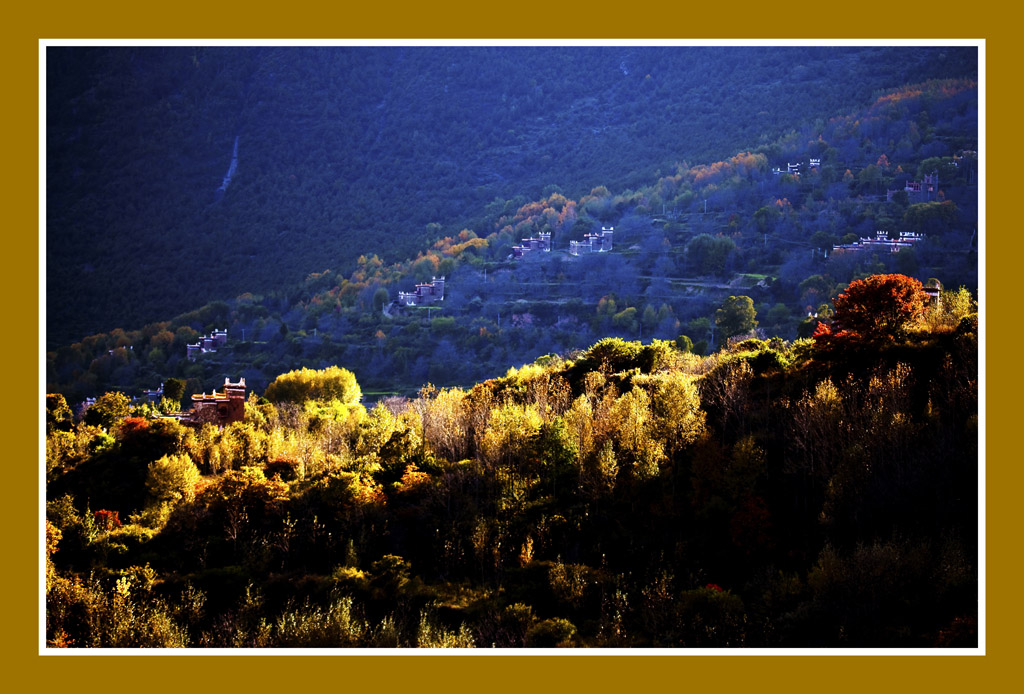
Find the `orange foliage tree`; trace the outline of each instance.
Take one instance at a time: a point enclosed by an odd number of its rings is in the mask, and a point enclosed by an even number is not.
[[[862,344],[886,341],[897,341],[904,338],[908,329],[920,321],[924,314],[926,297],[919,280],[899,274],[874,275],[853,282],[834,301],[835,313],[831,324],[820,323],[813,336],[818,345],[827,348],[848,344]]]

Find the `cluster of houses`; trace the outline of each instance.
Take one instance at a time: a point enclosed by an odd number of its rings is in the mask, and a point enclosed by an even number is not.
[[[527,253],[534,251],[539,251],[550,252],[551,248],[551,233],[541,233],[535,238],[530,238],[522,239],[521,245],[512,246],[512,257],[517,259],[522,257]]]
[[[209,352],[216,352],[218,348],[225,346],[227,342],[227,330],[215,330],[207,336],[200,338],[196,344],[187,344],[187,359],[194,362],[200,355]]]
[[[569,241],[569,254],[576,256],[587,253],[611,251],[615,227],[602,227],[601,232],[585,234],[583,241]],[[512,247],[511,258],[518,259],[531,252],[535,251],[550,252],[552,249],[550,233],[541,233],[535,238],[523,238],[521,244]]]
[[[891,202],[896,194],[906,192],[911,203],[930,201],[936,198],[939,190],[939,178],[937,170],[930,174],[926,174],[922,181],[907,181],[902,189],[887,190],[886,200]],[[772,167],[772,173],[776,176],[787,174],[798,176],[802,173],[802,162],[793,163],[787,162],[787,167]],[[809,158],[808,163],[808,170],[821,169],[821,158]],[[954,166],[958,166],[963,157],[954,157]],[[963,156],[976,155],[976,152],[965,151]]]
[[[585,234],[583,241],[570,241],[569,248],[569,254],[576,256],[587,253],[604,252],[612,250],[614,227],[603,227],[600,233]]]
[[[396,299],[384,307],[384,314],[391,316],[392,312],[401,313],[402,309],[420,306],[430,306],[443,301],[445,292],[445,277],[432,277],[430,283],[416,284],[412,292],[399,291]],[[587,253],[612,251],[614,227],[602,227],[601,232],[586,234],[583,241],[570,241],[569,254],[576,256]],[[541,233],[535,238],[522,238],[522,243],[512,247],[510,258],[517,259],[530,252],[551,252],[551,233]],[[189,345],[189,358],[193,359],[193,348],[197,355],[205,351],[215,351],[218,343],[206,344],[209,338],[205,338],[196,345]],[[215,338],[223,334],[226,341],[226,331],[214,331],[210,338]]]
[[[891,190],[887,190],[886,200],[891,203],[898,192],[906,192],[909,200],[912,203],[928,201],[935,199],[939,189],[939,179],[937,171],[933,171],[932,174],[925,175],[923,181],[907,181],[903,189]]]
[[[888,231],[877,231],[874,238],[861,237],[858,241],[848,244],[833,245],[833,251],[859,252],[864,250],[885,251],[892,253],[898,252],[902,249],[911,247],[924,240],[925,235],[921,233],[909,232],[900,232],[898,239],[890,239]]]
[[[773,175],[778,176],[783,174],[787,174],[799,176],[801,172],[802,162],[792,163],[787,162],[787,166],[784,170],[780,167],[773,167],[772,171]],[[810,158],[808,163],[809,165],[809,169],[820,169],[821,163],[821,158]]]

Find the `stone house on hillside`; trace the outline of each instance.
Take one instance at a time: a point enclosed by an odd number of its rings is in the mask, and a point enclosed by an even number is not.
[[[433,277],[430,284],[417,284],[413,292],[399,292],[397,303],[401,306],[414,306],[431,304],[443,301],[444,297],[445,277]]]
[[[612,250],[614,227],[602,227],[601,233],[585,234],[583,242],[570,241],[569,252],[572,255],[579,255],[587,253],[602,252],[606,252]]]
[[[215,330],[207,336],[201,337],[196,344],[186,344],[187,352],[187,360],[194,361],[201,354],[209,352],[216,352],[218,348],[226,346],[227,340],[227,330]]]
[[[512,247],[512,258],[521,258],[525,254],[534,251],[550,252],[551,248],[551,233],[541,233],[535,238],[529,238],[523,239],[521,244]]]
[[[904,187],[903,191],[907,193],[909,202],[913,203],[929,201],[936,199],[939,189],[939,179],[937,171],[933,171],[931,174],[925,175],[923,181],[907,181]],[[887,190],[886,201],[892,202],[896,194],[900,192],[899,190]]]
[[[241,378],[238,383],[233,383],[226,376],[222,392],[214,391],[208,395],[204,393],[192,395],[192,409],[183,415],[182,421],[191,424],[200,424],[208,422],[222,426],[244,419],[246,396],[245,392],[246,388],[245,379]]]

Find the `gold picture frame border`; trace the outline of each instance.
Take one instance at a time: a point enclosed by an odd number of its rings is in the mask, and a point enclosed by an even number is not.
[[[8,388],[3,399],[4,430],[15,444],[6,457],[10,510],[2,577],[6,609],[2,632],[4,661],[15,690],[137,687],[145,691],[288,691],[300,686],[324,686],[327,690],[368,689],[389,692],[416,688],[497,692],[525,689],[629,690],[653,687],[675,690],[800,689],[811,686],[829,691],[987,689],[1012,675],[1011,653],[1018,640],[1019,599],[1013,585],[1017,570],[1014,501],[1021,471],[1010,440],[1019,376],[1010,372],[986,384],[985,412],[987,567],[985,656],[785,655],[664,656],[656,655],[499,655],[398,657],[369,655],[309,656],[279,660],[274,655],[90,656],[56,657],[39,654],[39,453],[40,409],[39,206],[39,152],[38,69],[40,39],[231,38],[281,37],[294,38],[482,38],[642,38],[937,39],[955,37],[985,41],[985,140],[996,143],[991,161],[985,150],[986,218],[998,229],[1010,228],[1009,191],[1014,172],[1005,163],[1013,141],[1006,137],[1014,110],[1015,23],[1000,10],[940,2],[910,8],[891,2],[825,7],[818,3],[736,3],[698,7],[661,2],[636,6],[600,2],[552,4],[531,0],[487,9],[480,3],[390,4],[328,7],[317,4],[225,6],[189,1],[160,6],[116,1],[97,6],[59,2],[11,11],[3,42],[7,158],[4,179],[8,214],[6,235],[14,249],[3,282],[11,311],[4,351]],[[998,253],[983,257],[985,272],[984,316],[1000,316],[996,329],[988,333],[983,365],[1007,365],[1020,328],[1010,281],[1021,242],[1013,233],[999,232],[996,237]]]

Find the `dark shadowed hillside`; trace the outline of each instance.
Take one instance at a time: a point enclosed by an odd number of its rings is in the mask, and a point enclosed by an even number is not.
[[[520,197],[520,204],[558,188],[573,199],[602,184],[617,190],[644,185],[681,162],[712,161],[772,141],[795,127],[852,110],[882,89],[933,78],[976,76],[976,50],[939,48],[453,48],[210,48],[49,48],[47,55],[47,342],[50,348],[101,330],[141,324],[247,291],[273,291],[322,268],[351,273],[360,254],[375,253],[391,263],[414,255],[425,243],[465,227],[488,234],[486,205]],[[223,187],[238,137],[237,169]]]
[[[789,132],[777,140],[720,161],[680,166],[636,189],[613,193],[602,185],[575,200],[555,192],[524,202],[524,195],[486,205],[484,222],[424,245],[407,261],[385,262],[376,252],[360,256],[352,270],[312,272],[301,282],[265,293],[247,292],[139,327],[115,328],[57,348],[47,353],[47,388],[75,402],[115,389],[138,395],[171,377],[185,380],[187,395],[219,386],[226,374],[240,375],[258,391],[285,370],[343,364],[352,369],[372,399],[387,393],[415,394],[424,383],[457,387],[488,378],[547,353],[567,355],[605,337],[672,340],[684,350],[703,355],[718,350],[730,336],[756,329],[761,337],[809,337],[850,282],[876,273],[910,274],[956,303],[978,294],[978,88],[974,79],[958,79],[905,85],[877,96],[855,112]],[[522,239],[550,237],[549,252],[523,253]],[[200,335],[226,330],[214,351],[200,352]],[[409,306],[408,298],[418,285],[430,288],[431,302]],[[613,227],[607,248],[585,241],[606,226]],[[434,296],[434,277],[444,277],[441,294]]]

